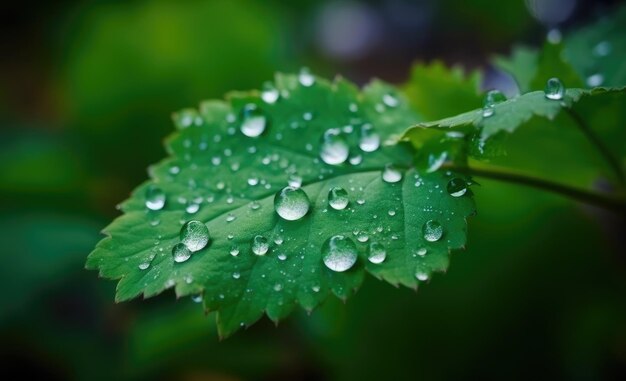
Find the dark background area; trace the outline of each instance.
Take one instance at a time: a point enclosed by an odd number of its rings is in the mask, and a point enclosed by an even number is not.
[[[225,341],[218,342],[213,316],[205,317],[199,306],[170,292],[156,298],[117,305],[113,302],[115,284],[83,269],[86,256],[101,237],[99,231],[119,213],[115,208],[147,176],[145,168],[165,155],[161,140],[173,131],[170,112],[234,90],[258,88],[277,71],[296,71],[305,66],[325,78],[340,74],[362,85],[374,76],[396,84],[407,80],[412,63],[442,59],[446,64],[485,69],[488,85],[511,89],[512,80],[488,65],[493,54],[507,54],[515,43],[540,46],[550,28],[571,29],[602,17],[621,2],[581,0],[487,1],[446,0],[328,1],[225,0],[221,1],[25,1],[0,4],[0,254],[0,374],[53,379],[317,380],[410,379],[623,379],[626,375],[626,267],[624,239],[614,217],[550,194],[484,180],[475,190],[479,215],[470,220],[468,250],[453,254],[451,269],[417,292],[395,288],[370,277],[347,305],[333,299],[309,316],[301,311],[275,327],[267,319]]]

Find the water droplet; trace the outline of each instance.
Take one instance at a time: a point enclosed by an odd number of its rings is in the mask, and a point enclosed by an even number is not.
[[[447,186],[447,190],[449,194],[453,197],[459,197],[464,195],[467,191],[467,185],[466,181],[460,178],[453,178],[448,182]]]
[[[341,130],[334,128],[326,131],[323,136],[320,154],[321,159],[327,164],[332,165],[336,165],[344,163],[347,159],[349,155],[349,147],[346,141],[341,134]]]
[[[565,93],[565,88],[561,81],[557,78],[550,78],[547,82],[544,90],[546,98],[553,100],[561,100]]]
[[[420,256],[423,256],[427,254],[427,249],[425,248],[420,248],[417,250],[417,254]]]
[[[307,68],[302,68],[299,74],[298,79],[299,83],[304,87],[308,87],[312,86],[315,82],[315,77],[311,74]]]
[[[234,214],[230,213],[228,213],[226,217],[226,222],[231,222],[235,220],[236,218],[236,216]]]
[[[176,174],[180,173],[180,167],[176,166],[173,166],[168,169],[169,173],[173,175],[178,175]]]
[[[600,73],[596,73],[591,75],[586,78],[586,83],[588,87],[596,87],[601,86],[604,81],[604,75]]]
[[[152,185],[146,189],[145,199],[146,198],[145,204],[148,209],[153,210],[160,210],[164,207],[166,200],[166,196],[162,189],[156,186]]]
[[[325,241],[321,250],[323,262],[330,270],[337,272],[342,272],[348,270],[356,263],[357,257],[357,249],[355,244],[351,238],[340,235],[335,235]]]
[[[172,254],[175,262],[180,263],[184,262],[189,259],[192,253],[184,243],[178,243],[172,247]]]
[[[196,294],[191,296],[191,300],[195,303],[201,303],[203,299],[203,298],[202,294]]]
[[[363,158],[361,155],[354,155],[349,158],[349,163],[352,165],[358,165],[362,162]]]
[[[496,90],[490,90],[486,95],[484,100],[483,107],[482,116],[486,118],[492,116],[495,112],[495,105],[506,100],[506,97],[500,91]]]
[[[430,276],[429,273],[424,270],[417,270],[415,275],[418,280],[422,281],[426,281],[428,280]]]
[[[394,216],[396,215],[396,211],[392,209],[391,208],[388,212],[388,215],[393,217]]]
[[[250,208],[253,210],[258,210],[261,206],[261,204],[257,201],[255,200],[250,203]]]
[[[248,178],[247,182],[250,186],[254,186],[258,185],[259,181],[260,180],[256,177],[251,177],[249,178]]]
[[[397,98],[390,94],[385,94],[384,96],[383,94],[382,100],[385,105],[391,108],[394,108],[398,106],[399,105],[399,101]]]
[[[386,250],[383,244],[374,241],[370,243],[369,247],[368,258],[369,261],[374,264],[379,264],[383,262],[386,258]]]
[[[302,183],[302,177],[297,175],[290,175],[288,179],[288,185],[292,187],[297,188],[301,187]]]
[[[395,167],[391,164],[387,164],[384,169],[382,174],[382,178],[385,182],[390,183],[394,183],[399,182],[402,178],[402,172]]]
[[[275,236],[274,243],[277,245],[282,245],[284,241],[283,237],[281,236],[277,236],[276,238]]]
[[[364,200],[366,199],[360,198],[356,200],[356,203],[359,205],[364,205],[366,201]]]
[[[274,205],[276,213],[283,219],[291,221],[297,220],[305,216],[308,211],[310,206],[310,202],[308,197],[304,190],[300,188],[296,188],[289,186],[276,193],[274,200]]]
[[[336,210],[341,210],[345,209],[349,202],[348,195],[347,191],[340,187],[334,187],[329,190],[328,198],[328,202],[331,207]]]
[[[240,277],[240,273],[238,272],[234,272],[232,275],[233,278],[235,279],[239,279]]]
[[[197,203],[192,201],[189,201],[185,209],[187,213],[191,214],[195,214],[199,210],[200,206],[201,205]]]
[[[274,104],[278,99],[280,95],[278,90],[269,86],[266,86],[265,90],[261,93],[261,97],[264,102],[268,104]]]
[[[199,221],[195,220],[191,220],[184,224],[181,229],[180,234],[180,239],[183,244],[192,252],[198,251],[202,249],[206,246],[209,241],[210,237],[208,228],[205,224]]]
[[[245,136],[252,137],[257,137],[261,135],[266,128],[267,124],[267,118],[264,112],[254,104],[246,104],[242,110],[242,122],[240,128],[242,132]]]
[[[377,133],[375,131],[371,124],[365,124],[361,126],[360,133],[360,137],[359,146],[362,151],[367,152],[374,152],[379,148],[380,144],[380,135]]]
[[[362,243],[364,243],[368,241],[369,240],[369,236],[364,232],[360,232],[357,236],[357,240]]]
[[[260,256],[264,255],[268,252],[269,248],[269,246],[268,239],[265,237],[260,235],[256,235],[253,239],[252,244],[252,251],[255,255],[259,255]]]
[[[148,261],[145,262],[141,263],[138,266],[138,268],[141,270],[145,270],[150,267],[150,262]]]
[[[284,253],[279,253],[281,254],[277,254],[279,255],[277,256],[279,260],[283,261],[286,260],[287,257],[286,256]]]
[[[238,247],[237,246],[233,246],[230,250],[229,253],[233,256],[237,256],[239,253],[240,252]]]
[[[433,220],[429,220],[424,224],[422,229],[424,238],[425,239],[430,242],[438,241],[442,237],[443,233],[443,226],[437,221]]]

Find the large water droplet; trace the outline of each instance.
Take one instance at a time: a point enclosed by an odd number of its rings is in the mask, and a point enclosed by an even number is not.
[[[181,229],[180,234],[180,240],[190,251],[194,252],[198,251],[202,249],[206,246],[209,241],[210,237],[208,228],[205,224],[199,221],[195,220],[191,220],[184,224]]]
[[[484,118],[492,116],[495,112],[495,105],[506,100],[506,97],[500,91],[496,90],[491,90],[486,94],[483,105],[483,110],[482,114]]]
[[[371,152],[375,151],[379,148],[380,144],[380,135],[377,133],[375,131],[371,124],[363,124],[360,129],[360,137],[359,146],[362,151],[367,152]]]
[[[373,241],[369,246],[368,259],[371,263],[378,264],[382,263],[386,258],[386,250],[383,244],[378,242]]]
[[[357,257],[357,250],[356,245],[351,238],[340,235],[335,235],[325,241],[321,250],[323,262],[330,270],[337,272],[342,272],[348,270],[356,263]]]
[[[160,210],[164,207],[166,200],[166,196],[162,189],[156,186],[152,185],[146,189],[145,200],[146,198],[145,204],[148,209],[153,210]]]
[[[253,238],[252,245],[252,251],[255,255],[259,255],[260,256],[264,255],[268,252],[269,248],[269,243],[267,238],[261,235],[257,235]]]
[[[545,88],[544,93],[545,91],[545,97],[552,100],[561,100],[565,93],[565,88],[562,82],[557,78],[550,78],[547,82]]]
[[[337,165],[345,162],[349,155],[349,147],[346,141],[342,135],[340,129],[334,128],[326,131],[323,136],[320,153],[320,157],[326,164],[333,165]]]
[[[399,182],[402,178],[402,172],[395,167],[391,164],[387,164],[384,168],[382,175],[382,178],[385,182],[390,183],[394,183]]]
[[[289,186],[276,193],[274,200],[274,204],[275,210],[280,217],[286,220],[292,221],[297,220],[305,216],[309,209],[310,203],[308,196],[303,189]]]
[[[422,229],[424,238],[425,239],[430,242],[438,241],[442,237],[443,233],[443,226],[437,221],[433,220],[429,220],[424,224]]]
[[[242,110],[242,122],[240,128],[243,134],[249,137],[257,137],[261,135],[265,130],[267,125],[267,118],[264,112],[254,104],[246,104]]]
[[[343,188],[339,187],[334,187],[329,190],[328,198],[328,202],[331,207],[336,210],[341,210],[345,209],[349,202],[348,195],[347,191]]]
[[[448,182],[447,186],[447,190],[450,195],[454,197],[459,197],[464,195],[467,191],[467,185],[466,181],[460,178],[453,178]]]
[[[172,247],[172,254],[175,262],[180,263],[184,262],[189,259],[192,253],[184,243],[178,243]]]

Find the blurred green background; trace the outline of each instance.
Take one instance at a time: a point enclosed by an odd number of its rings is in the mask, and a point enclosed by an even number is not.
[[[145,168],[165,155],[161,142],[172,130],[170,112],[231,91],[258,88],[277,71],[294,71],[305,65],[326,78],[339,73],[362,85],[373,76],[398,84],[407,79],[412,62],[441,58],[447,63],[485,69],[488,86],[515,92],[513,81],[487,64],[493,54],[508,54],[514,42],[540,46],[548,28],[575,28],[609,13],[616,1],[568,0],[491,1],[483,0],[279,1],[275,0],[169,1],[60,1],[54,2],[26,1],[1,4],[0,113],[0,250],[0,374],[55,379],[304,380],[435,379],[624,379],[626,375],[626,246],[623,219],[545,193],[489,181],[474,189],[480,214],[470,220],[468,250],[454,254],[450,270],[416,292],[394,288],[371,277],[346,305],[332,299],[310,316],[300,311],[277,327],[265,320],[223,342],[218,341],[212,316],[206,317],[189,299],[175,301],[172,292],[153,299],[116,305],[113,301],[115,282],[99,280],[96,273],[83,270],[85,258],[100,238],[99,230],[118,214],[114,206],[147,177]]]

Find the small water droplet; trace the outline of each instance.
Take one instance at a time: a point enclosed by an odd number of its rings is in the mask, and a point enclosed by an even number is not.
[[[453,178],[448,182],[447,186],[447,190],[449,194],[453,197],[459,197],[464,195],[467,191],[467,185],[466,181],[460,178]]]
[[[254,104],[250,103],[245,106],[242,110],[242,122],[240,127],[241,131],[245,136],[252,137],[257,137],[261,135],[265,130],[267,125],[267,118],[264,112]]]
[[[357,236],[357,240],[362,243],[364,243],[368,241],[369,239],[369,237],[365,232],[361,231]]]
[[[277,256],[279,260],[283,261],[286,260],[287,256],[283,253],[279,253],[281,254],[277,254],[279,255]]]
[[[383,262],[386,258],[386,250],[383,244],[375,241],[370,243],[369,248],[368,255],[368,259],[371,263],[375,264],[379,264]]]
[[[425,248],[420,248],[417,250],[417,254],[420,256],[423,256],[427,254],[427,249]]]
[[[386,164],[382,174],[382,178],[385,182],[390,183],[394,183],[399,182],[402,178],[402,172],[395,167],[391,164]]]
[[[232,277],[235,279],[239,279],[240,277],[240,273],[238,272],[233,272]]]
[[[349,163],[352,165],[358,165],[362,162],[363,158],[361,155],[354,155],[349,158]]]
[[[260,256],[264,255],[268,252],[269,248],[269,244],[267,238],[261,235],[257,235],[253,238],[252,245],[252,251],[255,255],[259,255]]]
[[[231,222],[235,220],[236,218],[236,216],[234,214],[230,213],[228,213],[226,217],[226,222]]]
[[[185,209],[188,214],[195,214],[200,208],[200,204],[197,203],[193,201],[189,201]]]
[[[396,215],[396,211],[392,209],[391,208],[388,212],[388,215],[393,217],[394,216]]]
[[[281,236],[276,236],[274,240],[274,243],[277,245],[282,245],[284,241],[283,237]]]
[[[550,78],[547,82],[544,90],[546,98],[553,100],[561,100],[565,93],[565,88],[561,81],[557,78]]]
[[[326,164],[333,165],[343,164],[347,159],[349,155],[349,147],[340,130],[336,128],[333,128],[326,131],[323,136],[320,153],[321,158]]]
[[[180,263],[184,262],[189,259],[192,253],[184,243],[178,243],[172,247],[172,254],[175,262]]]
[[[375,131],[371,124],[365,124],[361,126],[360,133],[359,147],[362,151],[367,152],[374,152],[379,148],[380,144],[380,135],[377,133]]]
[[[209,231],[207,226],[203,223],[199,221],[195,220],[191,220],[184,224],[181,229],[180,234],[180,239],[183,244],[192,252],[198,251],[202,249],[206,246],[210,239]]]
[[[150,267],[150,262],[148,261],[145,262],[141,263],[138,266],[138,268],[141,270],[145,270]]]
[[[233,248],[232,246],[229,252],[232,256],[238,256],[239,252],[240,252],[238,247],[237,246],[233,246]]]
[[[268,85],[265,89],[261,94],[261,97],[264,102],[268,104],[273,104],[278,100],[280,95],[278,90]]]
[[[247,182],[250,186],[254,186],[258,185],[259,181],[258,177],[252,177],[248,178]]]
[[[433,220],[429,220],[424,224],[422,229],[423,233],[423,236],[427,241],[432,242],[438,241],[442,237],[443,233],[443,226],[437,221]]]
[[[304,87],[308,87],[312,86],[315,82],[315,77],[311,74],[307,68],[302,68],[299,74],[298,79],[299,83]]]
[[[384,94],[382,98],[383,103],[387,106],[391,108],[394,108],[398,106],[399,104],[399,100],[394,96],[390,94]]]
[[[504,94],[497,90],[490,90],[486,95],[483,103],[483,107],[482,116],[485,118],[492,116],[495,112],[495,108],[496,104],[500,103],[506,100]]]
[[[429,276],[428,272],[427,272],[423,270],[418,270],[415,275],[418,280],[422,281],[426,281],[428,280],[430,276]]]
[[[426,170],[427,173],[431,173],[436,171],[445,163],[448,158],[448,153],[444,151],[438,154],[429,154],[428,159],[428,166]],[[417,183],[416,181],[416,186],[418,186]]]
[[[335,235],[325,241],[321,250],[323,262],[330,270],[337,272],[342,272],[348,270],[356,263],[357,257],[357,249],[355,244],[351,238],[340,235]]]
[[[348,195],[347,191],[343,188],[339,187],[334,187],[329,190],[328,198],[328,202],[331,207],[336,210],[341,210],[345,209],[349,202]]]
[[[364,205],[366,201],[364,200],[366,199],[360,198],[356,200],[356,203],[359,205]]]
[[[191,296],[191,300],[195,303],[201,303],[203,299],[203,298],[202,294],[196,294]]]
[[[301,187],[302,183],[302,177],[297,175],[290,175],[288,179],[288,185],[294,188],[298,188]]]
[[[305,216],[308,211],[310,206],[310,202],[306,192],[302,189],[289,186],[276,193],[274,200],[274,205],[276,213],[283,219],[291,221],[297,220]]]
[[[250,203],[250,208],[255,211],[259,209],[261,206],[261,204],[257,201],[255,200]]]
[[[146,189],[145,200],[145,204],[148,209],[153,210],[160,210],[164,207],[166,200],[166,196],[162,189],[156,186],[152,185]]]

